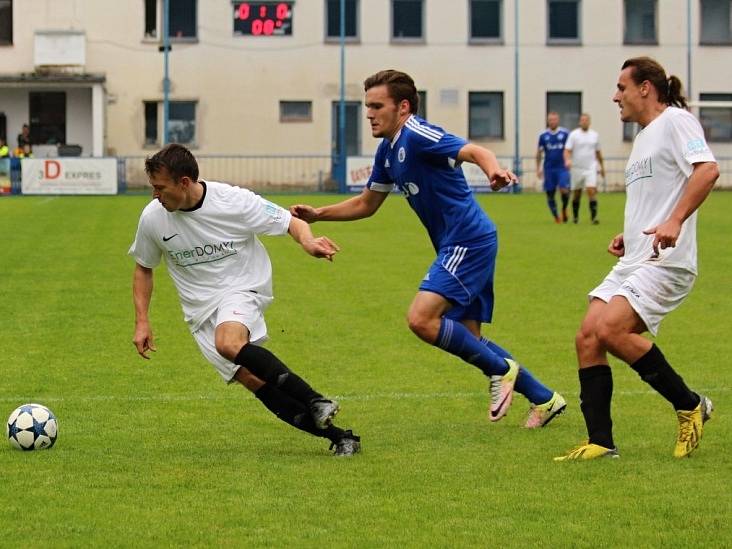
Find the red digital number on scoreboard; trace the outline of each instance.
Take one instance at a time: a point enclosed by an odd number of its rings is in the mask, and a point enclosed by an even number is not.
[[[248,36],[270,36],[275,35],[279,36],[292,35],[292,10],[293,2],[234,2],[234,34]]]

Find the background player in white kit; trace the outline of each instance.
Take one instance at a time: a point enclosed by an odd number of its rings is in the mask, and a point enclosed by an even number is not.
[[[592,224],[598,224],[597,215],[597,180],[598,164],[600,169],[600,175],[605,179],[605,168],[600,146],[598,133],[590,128],[590,116],[584,112],[579,119],[579,127],[570,132],[564,150],[564,157],[565,165],[570,171],[572,199],[573,223],[578,223],[581,198],[583,187],[587,192]]]
[[[640,334],[648,331],[655,335],[664,316],[678,306],[690,292],[697,274],[696,251],[696,211],[709,194],[719,174],[718,166],[706,143],[701,125],[687,110],[679,79],[674,76],[667,78],[662,66],[648,57],[627,59],[622,67],[613,101],[619,104],[621,121],[639,123],[642,129],[635,139],[625,172],[626,198],[624,231],[612,239],[607,251],[620,259],[602,283],[589,294],[590,305],[576,338],[580,385],[580,401],[589,437],[588,441],[556,461],[618,456],[612,434],[610,407],[613,384],[607,357],[608,352],[626,362],[648,384],[670,402],[676,411],[679,427],[674,457],[686,457],[699,445],[704,423],[713,411],[710,399],[691,390],[669,364],[658,347]]]
[[[153,201],[146,206],[141,215],[135,240],[129,252],[136,260],[133,283],[133,296],[136,313],[134,343],[142,358],[149,358],[148,351],[156,351],[148,316],[153,287],[153,270],[163,257],[179,295],[186,321],[202,353],[227,383],[237,381],[251,391],[278,418],[299,429],[331,441],[336,455],[348,456],[360,451],[360,437],[332,425],[332,419],[339,409],[338,403],[325,398],[289,369],[272,353],[259,345],[268,338],[263,312],[272,301],[272,270],[268,254],[256,235],[290,235],[309,255],[330,260],[339,248],[326,237],[314,237],[307,223],[292,217],[289,212],[247,190],[218,182],[199,180],[197,162],[189,150],[179,144],[170,144],[145,161],[145,169],[153,189]]]

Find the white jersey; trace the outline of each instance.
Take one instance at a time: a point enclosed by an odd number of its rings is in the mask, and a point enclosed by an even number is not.
[[[571,132],[564,148],[571,151],[572,167],[581,170],[597,170],[596,152],[600,150],[599,134],[594,130],[590,129],[585,131],[580,128],[576,128]]]
[[[625,169],[626,203],[623,235],[625,252],[618,262],[622,265],[638,265],[650,260],[660,265],[685,269],[695,274],[697,269],[696,223],[697,213],[693,213],[684,223],[675,247],[660,250],[660,257],[651,259],[654,235],[644,235],[643,231],[658,225],[667,220],[686,188],[694,163],[716,161],[705,140],[703,130],[697,119],[687,111],[674,107],[668,107],[636,136],[631,154]]]
[[[256,237],[257,234],[282,235],[288,232],[291,216],[289,212],[248,190],[217,182],[202,182],[205,187],[202,202],[195,210],[168,212],[157,199],[149,203],[142,212],[135,239],[128,252],[142,267],[155,268],[163,256],[178,292],[186,321],[193,332],[217,309],[223,297],[233,292],[252,292],[271,299],[272,293],[272,268],[266,249]]]

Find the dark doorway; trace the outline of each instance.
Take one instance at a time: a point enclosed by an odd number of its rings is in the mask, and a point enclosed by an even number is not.
[[[66,142],[66,92],[30,92],[29,96],[30,114],[30,124],[31,140],[33,144],[62,144]]]

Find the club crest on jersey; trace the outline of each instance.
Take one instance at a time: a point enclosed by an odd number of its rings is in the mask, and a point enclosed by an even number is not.
[[[398,160],[401,163],[405,162],[406,154],[404,147],[400,147],[398,151],[398,156],[397,154]]]
[[[419,188],[417,184],[413,182],[407,182],[402,186],[402,191],[405,197],[413,196],[419,194]]]

